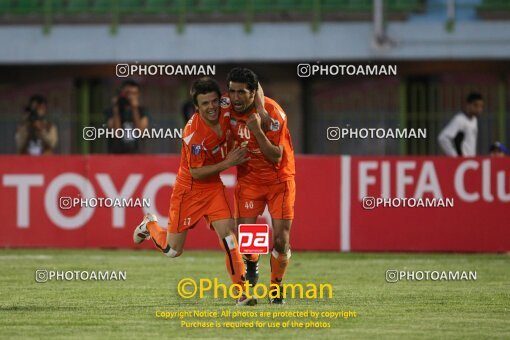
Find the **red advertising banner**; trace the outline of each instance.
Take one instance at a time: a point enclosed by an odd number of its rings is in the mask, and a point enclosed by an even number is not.
[[[393,157],[377,158],[353,157],[351,164],[351,251],[414,251],[501,252],[510,250],[510,159],[502,158],[403,158]],[[363,197],[387,197],[386,205],[370,209],[363,208]],[[424,204],[435,198],[438,205],[418,206],[421,198]],[[407,198],[409,202],[405,205],[403,198]],[[454,206],[447,206],[449,201]]]
[[[298,156],[296,162],[296,180],[297,194],[290,246],[295,250],[350,251],[430,251],[497,252],[510,251],[510,159],[504,158],[385,157],[315,156]],[[180,160],[178,156],[127,156],[95,155],[91,156],[52,156],[46,157],[0,156],[0,195],[2,227],[0,247],[117,248],[139,248],[132,242],[132,231],[146,212],[156,213],[162,226],[166,226],[169,200]],[[202,221],[188,234],[185,249],[220,249],[216,235]],[[235,181],[235,170],[225,172],[222,177],[232,203]],[[258,222],[272,225],[267,210]],[[117,204],[120,199],[129,201],[131,207],[125,208]],[[152,248],[151,242],[144,242],[143,248]],[[82,206],[85,199],[90,206]]]
[[[132,231],[140,222],[147,211],[157,214],[161,226],[166,227],[170,197],[178,168],[180,158],[176,156],[56,156],[42,157],[0,156],[0,174],[2,178],[0,195],[2,227],[1,247],[72,247],[139,248],[132,241]],[[297,191],[296,210],[296,220],[293,227],[292,247],[297,250],[316,249],[335,251],[339,249],[339,215],[338,210],[339,182],[339,158],[305,157],[298,165],[297,182],[302,183]],[[127,208],[115,207],[110,200],[109,207],[100,206],[90,207],[67,206],[70,200],[93,197],[100,199],[129,198],[150,201],[150,208],[138,206]],[[205,222],[200,222],[188,236],[185,249],[215,249],[219,247],[216,235],[206,227]],[[232,203],[235,181],[235,170],[225,172],[222,177]],[[267,210],[258,222],[271,224]],[[143,247],[152,247],[152,242],[145,242]],[[323,190],[328,187],[332,188],[327,193]]]

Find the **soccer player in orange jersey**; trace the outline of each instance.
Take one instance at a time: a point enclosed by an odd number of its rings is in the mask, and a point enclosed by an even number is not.
[[[230,118],[228,114],[220,114],[219,101],[221,93],[218,85],[212,78],[202,78],[193,83],[191,92],[194,104],[198,112],[193,115],[186,125],[183,134],[180,166],[170,202],[168,231],[158,225],[156,217],[152,214],[147,214],[140,225],[135,230],[133,236],[134,242],[138,244],[150,238],[161,251],[170,258],[177,257],[181,254],[188,230],[192,229],[202,217],[206,218],[219,237],[221,246],[224,250],[227,269],[231,277],[233,283],[244,286],[245,278],[245,270],[243,260],[239,252],[236,236],[232,231],[234,227],[234,220],[226,198],[224,186],[220,178],[219,173],[229,168],[243,163],[249,160],[246,156],[246,148],[237,147],[228,152]],[[238,305],[251,305],[256,304],[256,299],[248,298],[244,294],[237,300]]]
[[[287,117],[282,108],[272,99],[264,97],[256,75],[253,71],[245,68],[233,68],[227,76],[228,86],[228,96],[222,96],[220,104],[224,113],[230,112],[230,122],[232,132],[238,146],[247,147],[250,160],[237,166],[238,172],[235,193],[235,205],[236,224],[255,223],[258,216],[262,214],[267,204],[272,219],[273,235],[273,247],[270,258],[271,272],[271,283],[281,286],[289,261],[291,254],[289,242],[291,226],[294,215],[295,189],[295,165],[293,148],[289,131],[287,127]],[[258,280],[258,255],[245,256],[247,270],[246,277],[251,284],[256,284]],[[269,295],[271,303],[284,304],[284,298],[273,293]]]

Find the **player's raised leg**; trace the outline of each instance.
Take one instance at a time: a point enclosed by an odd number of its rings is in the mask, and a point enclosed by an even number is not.
[[[225,258],[226,266],[232,281],[234,284],[238,284],[244,286],[246,280],[245,277],[245,270],[243,260],[241,254],[240,255],[236,236],[232,231],[234,222],[233,219],[224,219],[211,222],[218,236],[222,248],[225,252]],[[258,301],[254,298],[248,298],[243,294],[238,300],[237,305],[255,305]]]
[[[288,265],[291,257],[290,242],[290,233],[292,222],[292,220],[274,219],[272,220],[273,226],[273,249],[270,256],[271,276],[271,285],[275,284],[281,287]],[[275,296],[276,293],[270,294],[270,303],[279,304],[286,303],[282,295],[281,297],[281,288],[280,289],[280,296]]]
[[[139,244],[146,240],[150,238],[150,234],[147,228],[146,229],[147,223],[154,221],[157,222],[157,217],[154,215],[149,213],[145,215],[142,221],[135,229],[133,235],[133,240],[135,244]]]
[[[151,239],[156,247],[169,257],[177,257],[182,254],[183,248],[187,233],[187,230],[180,233],[171,233],[159,226],[156,216],[152,214],[146,214],[140,224],[136,227],[133,235],[133,239],[136,244],[139,244],[145,240]]]

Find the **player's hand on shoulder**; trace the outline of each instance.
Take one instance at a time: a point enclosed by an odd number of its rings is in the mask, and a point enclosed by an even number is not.
[[[259,81],[258,88],[256,91],[256,94],[254,100],[255,107],[259,113],[264,111],[264,100],[265,102],[264,92]]]
[[[229,152],[226,157],[226,159],[227,163],[231,166],[235,166],[243,163],[250,160],[250,158],[246,157],[247,149],[246,147],[239,147],[237,146]]]
[[[261,118],[261,126],[263,131],[266,132],[269,130],[269,126],[271,119],[268,113],[265,108],[265,97],[264,92],[260,83],[261,82],[259,82],[257,91],[256,92],[255,100],[254,101],[256,110],[259,114]]]

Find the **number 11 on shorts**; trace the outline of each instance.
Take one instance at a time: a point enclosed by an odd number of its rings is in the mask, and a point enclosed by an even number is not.
[[[239,250],[241,254],[267,254],[269,251],[269,226],[266,224],[240,224],[238,230]]]

